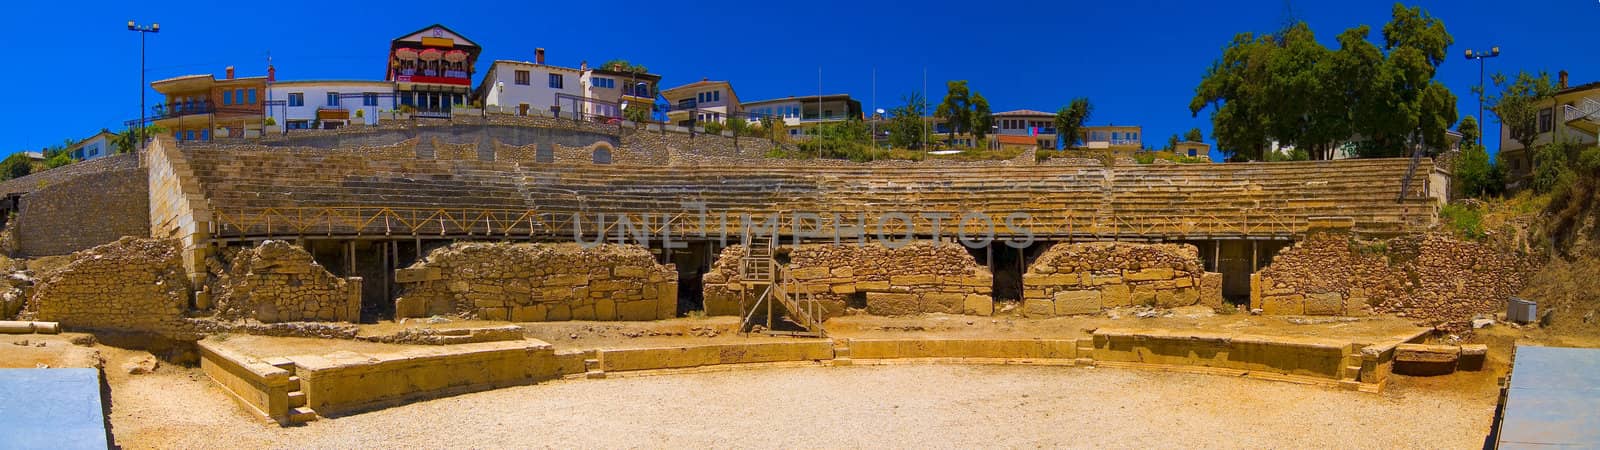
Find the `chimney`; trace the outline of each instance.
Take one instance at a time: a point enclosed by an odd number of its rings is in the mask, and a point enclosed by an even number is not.
[[[275,66],[269,65],[267,72],[267,82],[270,83],[275,82]]]
[[[545,63],[545,48],[536,48],[535,52],[536,56],[535,62],[541,65]]]
[[[1565,90],[1568,86],[1568,72],[1564,70],[1558,71],[1558,88]]]
[[[580,71],[582,71],[586,72],[589,70],[589,66],[587,64],[586,60],[584,60],[580,62]]]
[[[704,82],[708,82],[709,80],[709,78],[707,77],[703,77],[701,81]]]
[[[230,80],[235,79],[235,71],[234,66],[227,66],[225,69],[225,79]]]

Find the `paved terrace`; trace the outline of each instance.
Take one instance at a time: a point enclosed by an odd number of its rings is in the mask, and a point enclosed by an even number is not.
[[[996,163],[829,164],[812,167],[785,161],[696,166],[618,165],[427,159],[345,149],[184,147],[172,153],[190,172],[183,175],[186,194],[204,197],[194,208],[212,219],[201,228],[214,239],[308,236],[492,236],[572,239],[575,220],[586,235],[621,232],[616,222],[620,216],[658,231],[665,226],[679,236],[738,234],[744,213],[757,223],[776,215],[783,229],[819,229],[830,236],[837,224],[848,237],[851,227],[865,222],[867,235],[877,234],[880,221],[889,232],[933,235],[933,223],[918,213],[947,213],[940,230],[947,237],[962,214],[979,213],[995,223],[999,235],[1062,239],[1285,239],[1303,233],[1314,217],[1350,217],[1357,232],[1389,234],[1426,226],[1435,219],[1435,200],[1425,197],[1431,162],[1423,161],[1407,201],[1396,201],[1410,160],[1394,159],[1275,163],[1116,166]],[[1031,218],[1005,225],[1006,216],[1021,213]],[[818,213],[823,220],[796,219],[798,213]],[[915,218],[908,223],[888,213],[901,211]],[[968,220],[967,229],[981,230],[984,221]]]

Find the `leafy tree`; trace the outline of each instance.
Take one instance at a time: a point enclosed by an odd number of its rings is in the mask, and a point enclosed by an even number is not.
[[[926,115],[926,101],[920,93],[913,92],[902,97],[903,105],[892,109],[890,113],[890,118],[887,124],[890,145],[895,148],[922,149],[927,140],[929,130],[923,119]]]
[[[1068,105],[1059,109],[1054,118],[1057,134],[1068,147],[1074,147],[1079,135],[1079,131],[1090,118],[1092,111],[1092,106],[1087,98],[1080,97],[1072,100]]]
[[[1193,128],[1184,134],[1183,140],[1189,142],[1204,142],[1203,133],[1199,128]]]
[[[1178,134],[1174,134],[1170,136],[1164,149],[1170,151],[1176,150],[1178,144],[1180,139]]]
[[[981,94],[974,92],[971,98],[972,103],[971,118],[972,133],[976,142],[982,142],[994,125],[994,118],[988,102]]]
[[[781,119],[769,116],[763,116],[760,120],[760,130],[763,136],[777,142],[782,142],[786,141],[788,137],[786,125]]]
[[[736,136],[748,136],[751,130],[751,127],[747,120],[741,117],[734,116],[726,118],[725,128]]]
[[[1464,152],[1467,146],[1478,145],[1481,134],[1476,118],[1472,116],[1467,116],[1461,120],[1457,127],[1457,131],[1462,135],[1460,145]]]
[[[943,100],[936,108],[934,115],[939,118],[945,119],[949,130],[949,138],[953,141],[955,134],[971,129],[971,93],[966,80],[954,80],[947,82],[947,93]]]
[[[1512,139],[1517,141],[1526,149],[1531,149],[1534,141],[1539,133],[1537,121],[1539,112],[1543,103],[1554,97],[1557,87],[1551,81],[1548,73],[1542,71],[1535,75],[1519,71],[1514,81],[1509,81],[1506,75],[1497,73],[1492,77],[1494,85],[1500,88],[1501,92],[1490,100],[1490,111],[1494,113]]]
[[[827,123],[816,126],[814,137],[799,144],[801,150],[812,153],[821,158],[848,159],[858,162],[872,160],[875,154],[870,143],[870,130],[864,123],[856,118],[841,122]]]
[[[70,164],[76,161],[71,156],[64,152],[57,151],[53,156],[47,158],[44,163],[46,169],[52,169]]]
[[[722,123],[714,121],[705,121],[701,125],[705,133],[710,134],[720,134],[724,130],[724,126]]]
[[[1453,173],[1454,181],[1453,185],[1458,196],[1475,197],[1482,197],[1501,193],[1504,187],[1501,171],[1491,162],[1484,147],[1475,143],[1470,145],[1463,145],[1461,152],[1455,163]]]
[[[626,120],[634,123],[636,127],[640,127],[650,121],[651,117],[651,113],[647,107],[633,107],[623,109],[623,115]]]
[[[628,60],[619,58],[606,61],[600,67],[604,69],[621,72],[644,73],[648,73],[648,69],[644,66],[631,63]]]
[[[1536,193],[1542,194],[1564,190],[1573,183],[1575,176],[1568,164],[1569,158],[1567,146],[1559,143],[1548,143],[1537,147],[1533,155],[1533,173],[1532,186]]]
[[[29,175],[33,172],[33,164],[32,160],[22,153],[18,152],[0,161],[0,180],[6,180],[13,179]]]
[[[113,140],[112,144],[117,154],[127,153],[131,153],[139,148],[139,130],[131,127],[119,133]],[[143,128],[143,137],[148,138],[159,135],[164,134],[168,131],[161,127],[153,125],[148,125]]]

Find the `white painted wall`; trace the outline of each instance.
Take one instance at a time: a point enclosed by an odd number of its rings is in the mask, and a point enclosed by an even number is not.
[[[516,62],[496,61],[483,83],[488,86],[484,94],[484,106],[489,107],[499,107],[502,111],[514,112],[518,110],[519,105],[527,103],[530,111],[549,112],[551,107],[556,105],[557,94],[564,94],[576,97],[584,96],[580,70],[550,66]],[[553,73],[563,75],[563,83],[560,89],[550,87],[549,76]],[[519,70],[529,72],[529,83],[525,85],[516,84],[516,74]],[[563,113],[569,113],[573,107],[570,99],[560,104]]]
[[[358,109],[364,111],[362,119],[369,125],[376,124],[381,112],[395,109],[394,84],[385,82],[349,81],[299,82],[288,81],[275,83],[269,87],[269,100],[283,104],[270,104],[265,114],[273,119],[277,125],[287,129],[289,121],[315,121],[318,108],[328,106],[327,96],[331,91],[346,95],[372,93],[377,95],[377,105],[364,105],[361,97],[341,96],[339,106],[348,109],[352,122]],[[298,106],[289,106],[287,101],[292,93],[304,94],[304,103]]]

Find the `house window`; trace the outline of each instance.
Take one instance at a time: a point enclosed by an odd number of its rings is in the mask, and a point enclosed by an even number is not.
[[[253,105],[257,103],[257,93],[256,89],[252,88],[247,90],[248,96],[248,103]]]
[[[516,70],[514,73],[514,84],[519,85],[531,85],[531,76],[529,71],[525,70]]]
[[[564,89],[564,77],[560,74],[553,74],[549,74],[549,87],[555,89]]]
[[[596,77],[593,81],[594,86],[600,88],[606,88],[608,89],[615,88],[615,80],[610,78]]]
[[[362,102],[363,106],[378,106],[378,93],[364,93],[362,96]]]
[[[199,135],[201,141],[208,141],[209,139],[209,130],[201,130]]]
[[[336,107],[340,105],[339,93],[335,92],[327,92],[327,101],[326,105],[330,107]]]
[[[1188,152],[1188,156],[1191,157],[1197,157],[1197,150],[1195,149],[1189,149]]]
[[[236,89],[234,92],[235,99],[234,103],[242,105],[245,104],[244,89]]]
[[[185,139],[186,140],[194,140],[195,138],[195,131],[191,130],[187,131],[186,130]]]
[[[1541,133],[1549,132],[1553,131],[1553,108],[1547,108],[1545,109],[1541,109],[1538,114],[1538,132]]]
[[[303,106],[304,104],[304,93],[289,93],[287,101],[288,106],[294,107]]]
[[[222,104],[226,106],[232,104],[233,95],[232,91],[224,91],[222,97]]]

